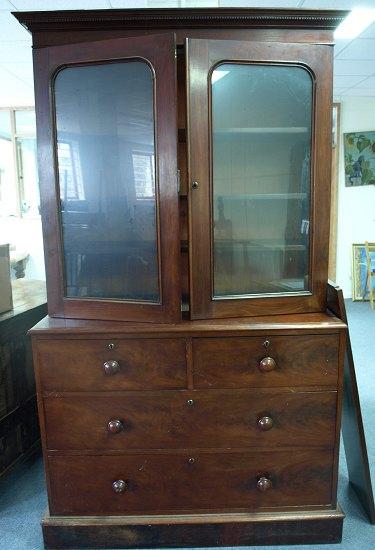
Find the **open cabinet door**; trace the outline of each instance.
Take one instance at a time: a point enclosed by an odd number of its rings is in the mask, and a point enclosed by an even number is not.
[[[332,47],[326,45],[288,44],[273,42],[187,39],[187,68],[190,234],[190,279],[191,315],[193,319],[218,318],[324,311],[325,307],[325,289],[327,277],[330,190],[331,68]]]
[[[34,65],[36,89],[38,154],[46,267],[49,284],[48,293],[49,315],[58,317],[158,322],[177,321],[180,317],[178,185],[177,180],[176,61],[175,34],[163,34],[34,49]]]

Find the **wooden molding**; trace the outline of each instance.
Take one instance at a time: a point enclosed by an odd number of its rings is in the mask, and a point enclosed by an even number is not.
[[[193,9],[173,8],[161,9],[89,10],[40,11],[20,12],[12,12],[17,20],[30,32],[62,29],[68,22],[70,30],[101,28],[141,29],[194,27],[215,28],[228,28],[232,27],[241,28],[257,27],[264,28],[268,27],[305,29],[309,28],[331,30],[336,28],[347,15],[348,11],[338,10],[314,10],[262,9],[216,8],[199,8]]]

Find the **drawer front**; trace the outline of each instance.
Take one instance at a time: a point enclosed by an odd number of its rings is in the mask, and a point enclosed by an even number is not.
[[[109,349],[110,341],[104,340],[63,340],[59,341],[47,340],[38,342],[38,363],[44,390],[73,391],[82,391],[160,389],[186,388],[186,353],[184,339],[125,339],[112,341],[115,345],[114,349]]]
[[[194,383],[194,387],[203,388],[277,387],[290,385],[297,386],[320,385],[336,386],[338,379],[338,365],[339,335],[275,336],[269,338],[259,337],[211,338],[193,339]]]
[[[233,452],[222,453],[140,454],[113,456],[49,456],[49,464],[51,479],[51,513],[55,515],[118,515],[137,513],[152,513],[214,510],[257,510],[275,507],[329,505],[331,501],[332,465],[332,451],[301,451],[292,453],[279,451],[255,453]]]
[[[265,391],[257,392],[230,390],[196,391],[173,391],[141,393],[129,393],[121,395],[105,396],[48,397],[44,400],[47,434],[47,445],[49,449],[74,450],[94,449],[98,450],[111,449],[125,450],[129,449],[222,448],[265,447],[334,447],[337,392],[310,392],[292,393],[287,391],[275,394]]]

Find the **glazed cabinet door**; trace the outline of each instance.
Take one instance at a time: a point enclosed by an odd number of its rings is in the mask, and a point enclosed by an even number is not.
[[[190,196],[190,272],[191,316],[196,319],[321,311],[325,309],[325,289],[327,277],[330,188],[330,154],[332,63],[330,46],[313,45],[191,39],[187,41],[188,124]]]
[[[173,34],[158,35],[65,45],[34,50],[40,178],[49,308],[50,315],[60,317],[141,321],[174,321],[180,318],[178,207],[175,38]]]

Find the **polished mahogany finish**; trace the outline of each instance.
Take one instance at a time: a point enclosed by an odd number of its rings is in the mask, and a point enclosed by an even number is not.
[[[276,335],[269,338],[270,343],[267,352],[273,357],[264,359],[264,339],[260,337],[241,337],[223,338],[218,341],[214,338],[193,339],[193,357],[196,365],[194,376],[196,387],[205,387],[216,388],[229,387],[233,388],[285,386],[285,385],[302,386],[318,385],[336,387],[338,378],[339,352],[339,343],[336,336],[311,334],[290,336],[284,335]]]
[[[68,45],[34,50],[35,83],[38,150],[40,155],[38,163],[43,217],[43,226],[49,314],[53,316],[87,319],[131,320],[153,322],[171,322],[180,320],[179,246],[179,233],[172,228],[178,227],[177,154],[177,114],[175,90],[176,80],[175,37],[170,33],[166,34],[128,39],[122,38],[92,43]],[[56,146],[55,142],[56,126],[53,95],[56,75],[62,70],[71,67],[110,64],[119,60],[142,59],[148,64],[153,75],[154,88],[155,136],[158,161],[156,163],[156,192],[158,240],[158,265],[161,298],[157,304],[144,301],[95,298],[67,297],[65,285],[61,217],[56,206],[60,201],[59,181],[56,165]],[[92,248],[101,246],[100,221],[91,228]],[[100,285],[100,276],[95,285]],[[116,245],[116,234],[113,238]]]
[[[47,432],[47,448],[51,450],[115,450],[175,448],[231,448],[306,447],[313,448],[320,447],[333,448],[335,443],[335,413],[337,405],[337,391],[309,391],[271,388],[267,390],[192,390],[152,392],[123,392],[114,394],[101,392],[96,394],[54,393],[52,397],[47,394],[44,399],[45,417]],[[109,413],[116,423],[113,429],[105,430]]]
[[[82,340],[67,339],[61,346],[61,341],[57,339],[39,341],[37,347],[43,388],[47,390],[70,391],[84,391],[160,389],[177,389],[186,387],[186,346],[183,339],[165,339],[162,346],[158,338],[136,339],[127,339],[116,340],[116,345],[114,349],[108,350],[108,339]]]
[[[46,548],[200,546],[339,542],[343,517],[336,501],[342,389],[342,370],[346,325],[326,310],[325,289],[327,270],[333,27],[345,16],[342,12],[290,10],[248,10],[233,8],[209,10],[97,10],[16,14],[33,34],[39,149],[50,316],[32,330],[50,515],[42,522]],[[161,303],[108,300],[98,277],[95,298],[64,297],[60,209],[56,165],[52,72],[62,67],[119,63],[125,59],[144,59],[154,69],[156,198]],[[290,154],[272,145],[284,132],[282,125],[229,124],[215,134],[212,130],[211,75],[221,62],[243,64],[248,68],[290,66],[302,68],[311,75],[306,124],[292,124],[286,133],[299,145],[289,152],[298,159],[278,179],[263,181],[264,174],[244,174],[240,161],[255,141],[285,160]],[[221,200],[212,203],[212,189],[218,180],[212,150],[229,132],[233,134],[233,164],[221,167],[221,194],[234,193],[243,217],[245,200],[253,224],[255,206],[269,228],[274,221],[270,212],[281,212],[287,222],[285,235],[278,224],[279,242],[273,243],[275,265],[265,263],[269,288],[274,288],[273,272],[281,272],[286,291],[253,296],[214,296],[212,236],[218,235],[225,268],[244,289],[258,268],[238,269],[238,259],[268,254],[269,242],[259,244],[259,235],[233,235],[230,217]],[[139,179],[133,210],[124,204],[124,214],[133,222],[135,243],[145,236],[146,221],[135,228],[147,196],[138,148],[122,157],[125,172]],[[109,163],[100,212],[118,193]],[[251,178],[270,199],[242,190]],[[301,166],[310,171],[307,189],[301,185]],[[276,111],[283,108],[271,84],[266,92],[276,99]],[[219,86],[234,83],[227,75],[217,75]],[[300,137],[310,146],[310,158],[300,147]],[[88,293],[81,279],[72,283]],[[235,288],[233,282],[221,281],[222,287]],[[304,224],[295,223],[297,209]],[[298,239],[289,232],[294,226]]]
[[[296,28],[301,30],[311,27],[316,33],[318,29],[334,29],[347,14],[347,11],[331,10],[253,9],[235,8],[227,8],[181,9],[177,8],[135,9],[100,10],[42,11],[13,12],[13,14],[34,36],[47,35],[49,30],[55,33],[57,30],[74,32],[74,30],[84,31],[104,28],[113,34],[118,29],[136,29],[140,31],[155,29],[173,29],[182,28],[185,32],[195,27],[202,27],[206,33],[209,28],[218,29],[230,29],[234,27],[236,31],[240,28],[249,29],[264,28],[268,27],[282,29]]]
[[[190,462],[191,455],[185,452],[141,453],[120,455],[48,456],[48,466],[52,481],[52,492],[51,513],[57,515],[95,515],[152,514],[226,511],[251,511],[274,510],[275,506],[281,510],[291,506],[303,507],[316,506],[329,506],[331,502],[332,480],[332,468],[331,451],[321,450],[280,451],[264,450],[260,453],[252,451],[234,451],[226,452],[222,450],[211,452],[196,450],[194,454],[194,463]],[[113,480],[125,479],[127,488],[118,499],[113,497]],[[259,477],[263,477],[265,471],[272,481],[274,489],[262,491],[258,487]]]
[[[227,547],[235,544],[239,546],[259,545],[306,544],[336,543],[340,541],[344,514],[338,506],[335,510],[304,510],[246,513],[234,513],[229,516],[225,513],[191,514],[182,517],[176,514],[157,516],[123,516],[107,517],[105,521],[99,517],[82,516],[76,517],[59,517],[46,515],[42,522],[44,540],[46,548],[71,548],[75,550],[79,548],[111,548],[115,543],[118,547],[131,548],[179,547],[191,547],[194,541],[202,547],[222,546]]]
[[[323,45],[293,44],[288,43],[216,40],[202,39],[188,39],[187,46],[189,144],[189,179],[201,182],[200,188],[190,193],[190,232],[189,236],[190,270],[190,295],[191,317],[195,319],[257,315],[259,311],[268,314],[323,311],[325,307],[326,285],[328,270],[330,183],[332,72],[332,50]],[[313,137],[311,153],[311,190],[312,202],[309,216],[315,228],[310,237],[309,288],[288,293],[280,291],[246,295],[239,291],[237,296],[228,295],[221,297],[214,295],[214,267],[212,235],[215,222],[212,203],[212,140],[212,95],[207,84],[213,69],[229,59],[235,64],[253,63],[271,67],[276,64],[280,66],[298,66],[306,68],[314,82],[313,95]],[[233,185],[240,185],[241,166],[238,166]],[[240,127],[240,133],[249,129]],[[238,246],[243,244],[240,238]]]
[[[249,336],[251,330],[251,335],[263,335],[260,343],[265,351],[271,344],[269,337],[282,331],[284,335],[317,334],[324,335],[336,334],[346,328],[345,324],[330,312],[326,312],[267,316],[261,315],[249,318],[245,317],[232,319],[200,320],[193,321],[185,319],[176,324],[158,324],[157,327],[147,323],[126,323],[126,325],[117,322],[105,321],[95,321],[74,319],[68,321],[63,319],[46,317],[33,327],[33,335],[37,335],[39,339],[54,339],[73,338],[91,340],[107,338],[107,349],[115,349],[118,338],[131,338],[135,335],[141,338],[154,335],[156,330],[159,337],[194,336],[208,337],[219,336]],[[124,335],[124,327],[126,327],[126,332]]]

